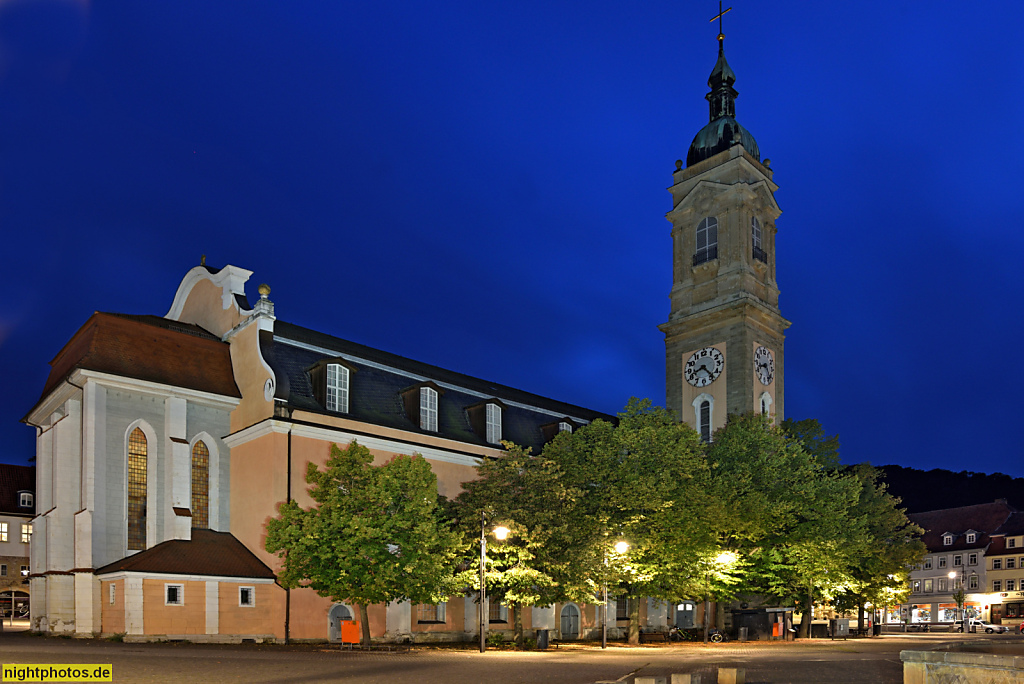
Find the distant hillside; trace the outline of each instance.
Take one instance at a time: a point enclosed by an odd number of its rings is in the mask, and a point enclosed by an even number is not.
[[[986,503],[1003,498],[1013,507],[1024,510],[1024,478],[1014,478],[1001,473],[989,474],[966,471],[956,472],[940,469],[922,470],[894,465],[878,466],[885,474],[890,493],[900,498],[908,513],[912,513]]]

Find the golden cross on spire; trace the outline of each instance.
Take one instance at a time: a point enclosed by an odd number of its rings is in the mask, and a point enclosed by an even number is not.
[[[723,1],[719,0],[719,13],[709,21],[713,22],[717,19],[719,23],[719,31],[718,40],[721,46],[724,40],[724,34],[722,26],[722,18],[724,14],[732,10],[732,6],[722,11],[722,2]]]

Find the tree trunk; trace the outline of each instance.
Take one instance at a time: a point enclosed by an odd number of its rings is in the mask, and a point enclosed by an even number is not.
[[[367,608],[365,604],[358,604],[359,615],[361,624],[361,639],[360,644],[364,647],[368,647],[371,645],[371,641],[368,616]]]
[[[800,625],[799,632],[799,638],[809,638],[811,634],[811,622],[813,618],[813,597],[810,589],[809,590]]]
[[[639,644],[639,629],[640,607],[640,599],[629,595],[628,600],[629,612],[628,635],[628,644],[634,646]]]
[[[862,632],[865,628],[864,621],[865,612],[864,607],[863,597],[858,597],[858,630]]]
[[[520,603],[513,603],[511,606],[514,613],[514,634],[515,644],[517,649],[522,649],[524,645],[523,625],[521,612],[522,608]]]

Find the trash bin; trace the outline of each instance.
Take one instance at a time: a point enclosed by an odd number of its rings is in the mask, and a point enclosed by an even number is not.
[[[746,642],[748,639],[748,627],[744,626],[738,627],[738,641],[742,642]]]
[[[880,636],[882,627],[881,624],[875,624],[873,627],[873,635],[876,636]]]
[[[549,643],[549,629],[538,629],[536,634],[537,648],[540,650],[547,650]]]

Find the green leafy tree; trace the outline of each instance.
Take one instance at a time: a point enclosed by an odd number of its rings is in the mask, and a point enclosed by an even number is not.
[[[283,559],[278,581],[286,588],[308,587],[335,602],[349,602],[358,606],[364,646],[370,643],[367,605],[401,600],[430,604],[444,599],[456,589],[452,570],[460,539],[442,519],[438,502],[436,477],[424,458],[399,456],[376,468],[369,450],[353,441],[344,450],[333,444],[323,471],[310,462],[305,476],[314,505],[304,510],[294,500],[281,505],[278,517],[268,521],[265,548]]]
[[[864,521],[852,511],[860,488],[856,479],[832,467],[836,460],[827,447],[814,454],[805,449],[801,440],[792,438],[782,427],[773,426],[764,415],[747,414],[730,417],[708,449],[716,501],[720,501],[715,512],[720,546],[733,549],[744,556],[749,565],[743,588],[748,592],[772,595],[784,601],[799,601],[804,604],[804,621],[800,630],[806,634],[815,596],[829,599],[849,583],[852,557],[863,545]],[[803,423],[803,434],[819,445],[827,442],[813,427]]]
[[[643,596],[671,600],[695,591],[701,586],[700,554],[715,545],[705,514],[708,507],[708,469],[699,435],[668,411],[634,398],[620,415],[618,425],[598,420],[554,441],[545,447],[543,455],[557,464],[566,488],[579,493],[568,512],[586,541],[586,551],[579,559],[588,565],[579,574],[589,574],[597,588],[607,584],[614,594],[629,598],[630,615],[628,638],[633,645],[639,641],[639,603]],[[621,540],[630,544],[627,553],[614,553],[614,545]]]

